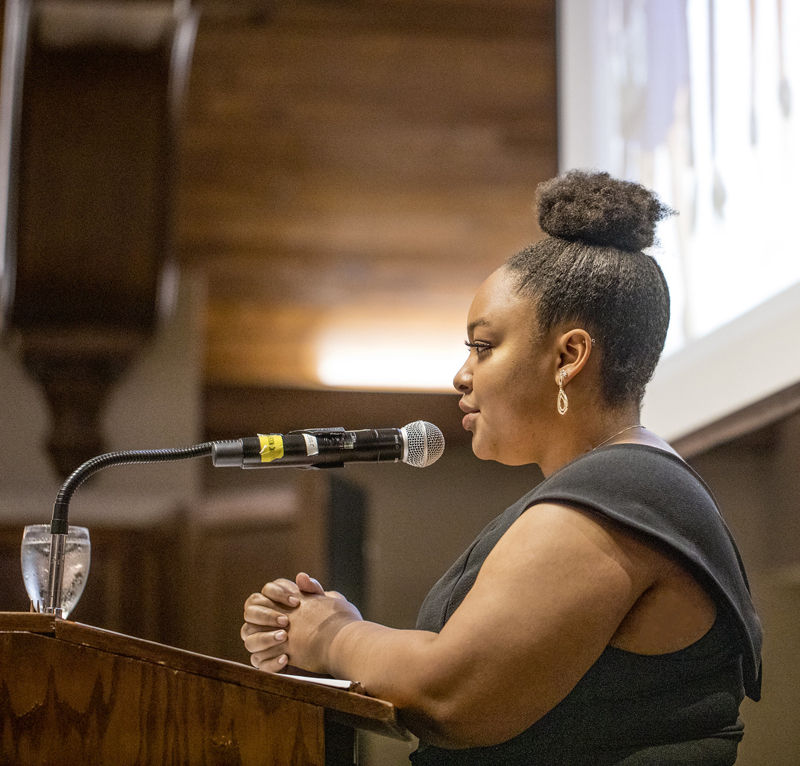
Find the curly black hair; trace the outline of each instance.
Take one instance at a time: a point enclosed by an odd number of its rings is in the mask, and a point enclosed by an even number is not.
[[[652,376],[664,345],[670,317],[670,299],[666,280],[656,260],[641,251],[654,243],[656,223],[676,212],[659,201],[655,194],[638,184],[616,179],[605,173],[573,170],[538,186],[537,197],[540,227],[550,236],[524,249],[506,261],[506,268],[518,278],[518,290],[533,300],[540,332],[545,333],[565,322],[577,322],[595,338],[601,355],[600,370],[602,393],[609,406],[641,404],[645,387]]]

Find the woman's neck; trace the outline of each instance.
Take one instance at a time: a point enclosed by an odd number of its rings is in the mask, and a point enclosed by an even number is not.
[[[617,443],[650,441],[645,435],[649,433],[640,425],[638,408],[633,407],[616,410],[590,417],[567,416],[561,421],[556,421],[553,431],[557,436],[550,440],[539,464],[545,477],[550,475],[579,456],[595,449]]]

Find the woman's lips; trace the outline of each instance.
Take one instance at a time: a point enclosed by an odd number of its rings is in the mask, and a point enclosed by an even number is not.
[[[472,427],[477,419],[478,411],[474,411],[472,412],[468,412],[462,419],[462,425],[465,430],[472,430],[471,425]]]
[[[466,430],[471,430],[475,423],[479,410],[473,408],[462,398],[458,403],[459,408],[465,413],[462,419],[462,427]]]

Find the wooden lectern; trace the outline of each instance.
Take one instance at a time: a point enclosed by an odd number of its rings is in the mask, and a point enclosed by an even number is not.
[[[393,738],[410,739],[391,704],[363,695],[261,672],[245,665],[201,655],[42,614],[0,613],[0,762],[21,766],[49,764],[138,764],[306,766],[354,764],[355,729],[370,730]]]

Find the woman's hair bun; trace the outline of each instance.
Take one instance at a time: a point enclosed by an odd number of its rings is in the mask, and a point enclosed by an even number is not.
[[[673,214],[673,210],[659,201],[657,196],[640,184],[613,178],[608,173],[571,170],[538,186],[537,193],[539,225],[549,235],[571,241],[579,241],[589,244],[607,246],[634,252],[643,250],[653,244],[657,222]]]

